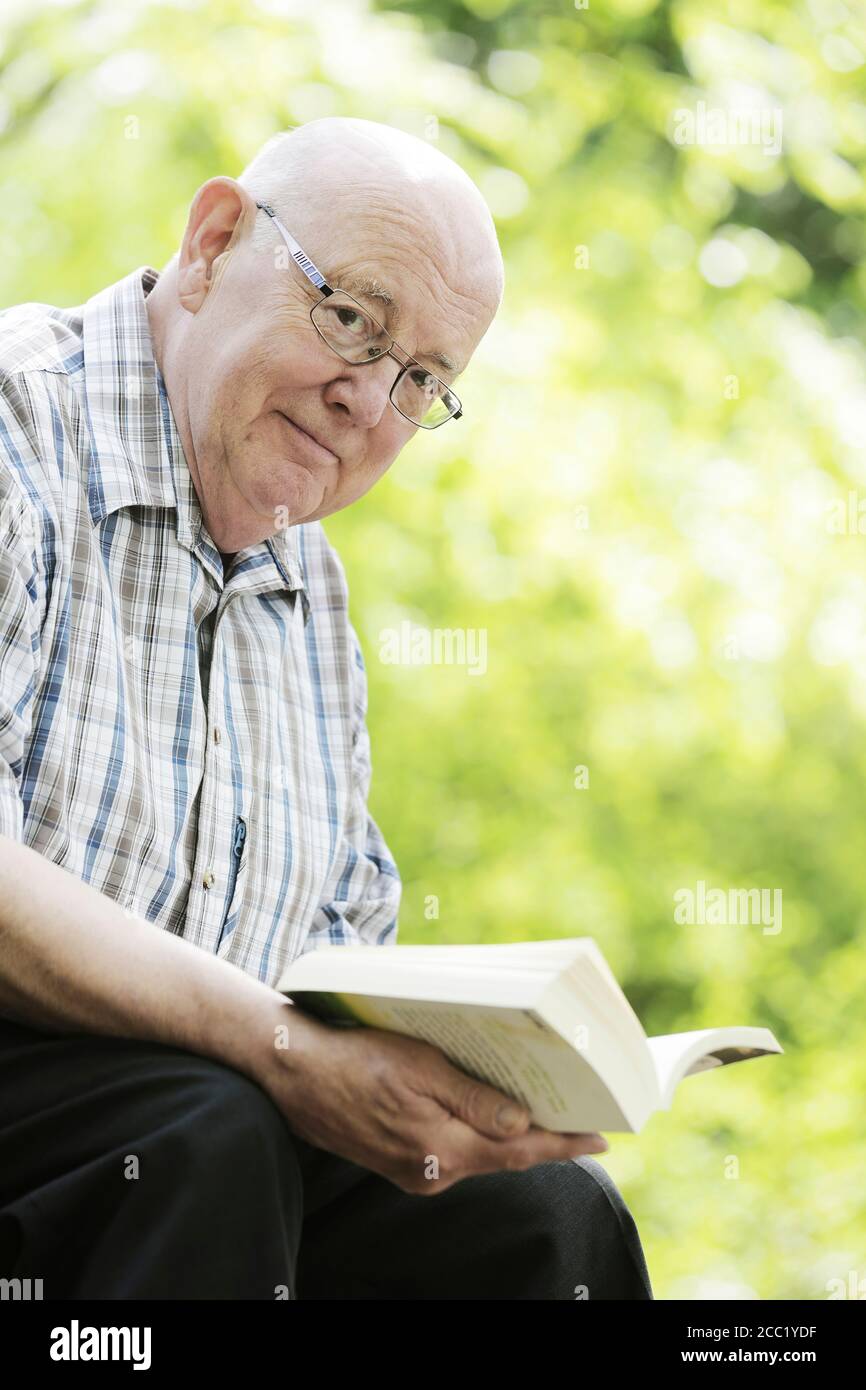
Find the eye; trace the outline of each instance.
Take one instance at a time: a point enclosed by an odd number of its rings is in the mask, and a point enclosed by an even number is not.
[[[360,336],[370,336],[371,328],[369,321],[362,314],[348,306],[338,306],[336,310],[336,316],[341,326]]]
[[[330,334],[338,344],[346,345],[364,343],[379,336],[377,327],[358,307],[350,303],[336,301],[323,307],[321,314],[326,333]]]
[[[439,383],[436,377],[422,369],[415,369],[409,373],[413,385],[425,395],[428,399],[432,399],[439,391]]]

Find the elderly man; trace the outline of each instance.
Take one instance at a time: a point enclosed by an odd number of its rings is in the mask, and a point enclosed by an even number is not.
[[[551,1134],[428,1044],[378,1031],[331,1028],[297,1011],[273,986],[286,962],[322,943],[393,944],[399,896],[399,875],[366,804],[370,778],[364,662],[348,614],[344,571],[319,522],[367,493],[418,429],[445,426],[461,410],[454,388],[502,298],[502,263],[489,211],[466,174],[429,145],[372,122],[326,118],[273,138],[238,179],[212,178],[195,193],[180,251],[160,274],[144,266],[74,310],[26,303],[0,315],[0,1274],[42,1280],[45,1298],[652,1298],[636,1224],[607,1172],[588,1155],[607,1147],[600,1136]]]

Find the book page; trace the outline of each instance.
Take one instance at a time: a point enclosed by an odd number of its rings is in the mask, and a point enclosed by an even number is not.
[[[684,1078],[707,1070],[774,1053],[782,1053],[783,1049],[770,1031],[764,1028],[734,1026],[657,1036],[648,1040],[651,1053],[656,1067],[665,1108],[670,1109],[676,1087]]]

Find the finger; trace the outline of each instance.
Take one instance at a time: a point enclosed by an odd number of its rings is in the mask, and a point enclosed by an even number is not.
[[[526,1108],[502,1092],[467,1075],[451,1065],[443,1056],[440,1064],[434,1064],[426,1078],[428,1094],[454,1116],[477,1133],[495,1139],[519,1135],[527,1131],[532,1120]]]
[[[522,1170],[543,1162],[560,1161],[604,1151],[608,1147],[601,1135],[595,1133],[577,1134],[557,1134],[534,1126],[524,1135],[509,1139],[490,1140],[453,1116],[442,1129],[436,1153],[426,1155],[427,1159],[436,1158],[436,1165],[429,1175],[444,1186],[469,1176],[511,1170]]]
[[[479,1140],[477,1151],[483,1162],[495,1162],[500,1169],[514,1168],[523,1169],[540,1163],[565,1161],[573,1158],[606,1152],[609,1146],[603,1137],[596,1133],[559,1134],[533,1126],[526,1134],[505,1140],[497,1141]]]

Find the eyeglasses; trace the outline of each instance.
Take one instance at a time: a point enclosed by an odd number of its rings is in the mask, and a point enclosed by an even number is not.
[[[390,403],[412,423],[426,429],[435,429],[450,420],[462,417],[462,404],[448,385],[411,357],[393,340],[382,325],[354,298],[346,292],[329,287],[321,273],[277,217],[272,205],[257,201],[256,206],[267,214],[285,242],[293,260],[323,296],[310,310],[311,321],[324,342],[344,360],[354,366],[367,365],[385,355],[392,357],[402,367],[389,392]]]

